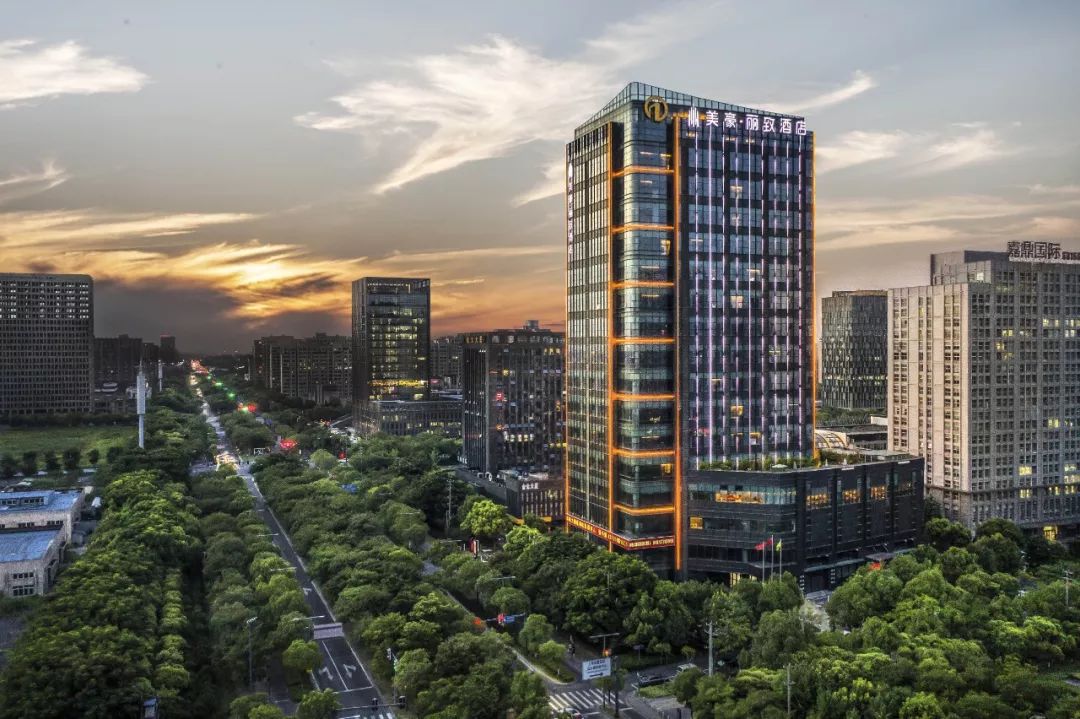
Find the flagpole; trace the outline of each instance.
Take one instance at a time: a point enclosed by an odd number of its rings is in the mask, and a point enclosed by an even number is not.
[[[761,561],[762,565],[761,568],[762,576],[761,580],[764,584],[765,578],[765,553],[764,540],[761,544],[761,548],[762,554]]]
[[[775,562],[776,558],[775,539],[774,535],[770,535],[769,543],[771,552],[770,561],[770,579],[775,575]]]
[[[779,572],[782,578],[783,571],[782,566],[782,538],[779,544]]]

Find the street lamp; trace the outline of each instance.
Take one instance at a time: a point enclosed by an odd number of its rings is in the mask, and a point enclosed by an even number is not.
[[[257,621],[257,617],[252,617],[246,620],[248,643],[249,686],[249,690],[254,691],[253,655],[252,642],[252,625]]]

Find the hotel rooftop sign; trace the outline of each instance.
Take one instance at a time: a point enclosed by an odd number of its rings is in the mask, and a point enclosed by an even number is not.
[[[686,114],[686,128],[692,130],[697,130],[708,126],[733,130],[740,129],[769,133],[804,136],[808,134],[805,120],[751,113],[736,112],[707,109],[703,112],[694,106],[690,106]],[[668,102],[659,96],[651,96],[644,101],[643,110],[646,117],[656,122],[663,122],[670,116]]]
[[[1051,242],[1011,241],[1007,244],[1008,254],[1008,259],[1012,261],[1036,263],[1080,264],[1080,252],[1068,251],[1062,251],[1060,243]]]

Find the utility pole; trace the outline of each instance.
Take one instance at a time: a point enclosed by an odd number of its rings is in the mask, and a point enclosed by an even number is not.
[[[448,471],[447,476],[447,507],[445,525],[445,532],[448,536],[450,530],[450,526],[452,513],[452,489],[453,473]]]
[[[790,672],[790,663],[786,665],[786,678],[785,682],[787,699],[787,717],[790,719],[791,715],[791,688],[792,684]]]
[[[713,676],[714,672],[714,651],[713,642],[715,635],[713,622],[711,618],[707,623],[708,645],[708,676]]]
[[[249,690],[254,692],[253,654],[252,643],[252,625],[257,619],[257,617],[252,617],[246,620],[248,639],[248,657],[249,679]]]

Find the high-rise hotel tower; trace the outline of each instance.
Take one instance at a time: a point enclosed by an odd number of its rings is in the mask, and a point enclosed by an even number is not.
[[[686,472],[713,467],[777,464],[805,459],[813,454],[813,137],[802,118],[727,104],[633,82],[575,132],[566,154],[567,212],[567,467],[567,525],[590,534],[614,550],[635,551],[659,571],[681,572],[686,558]]]

